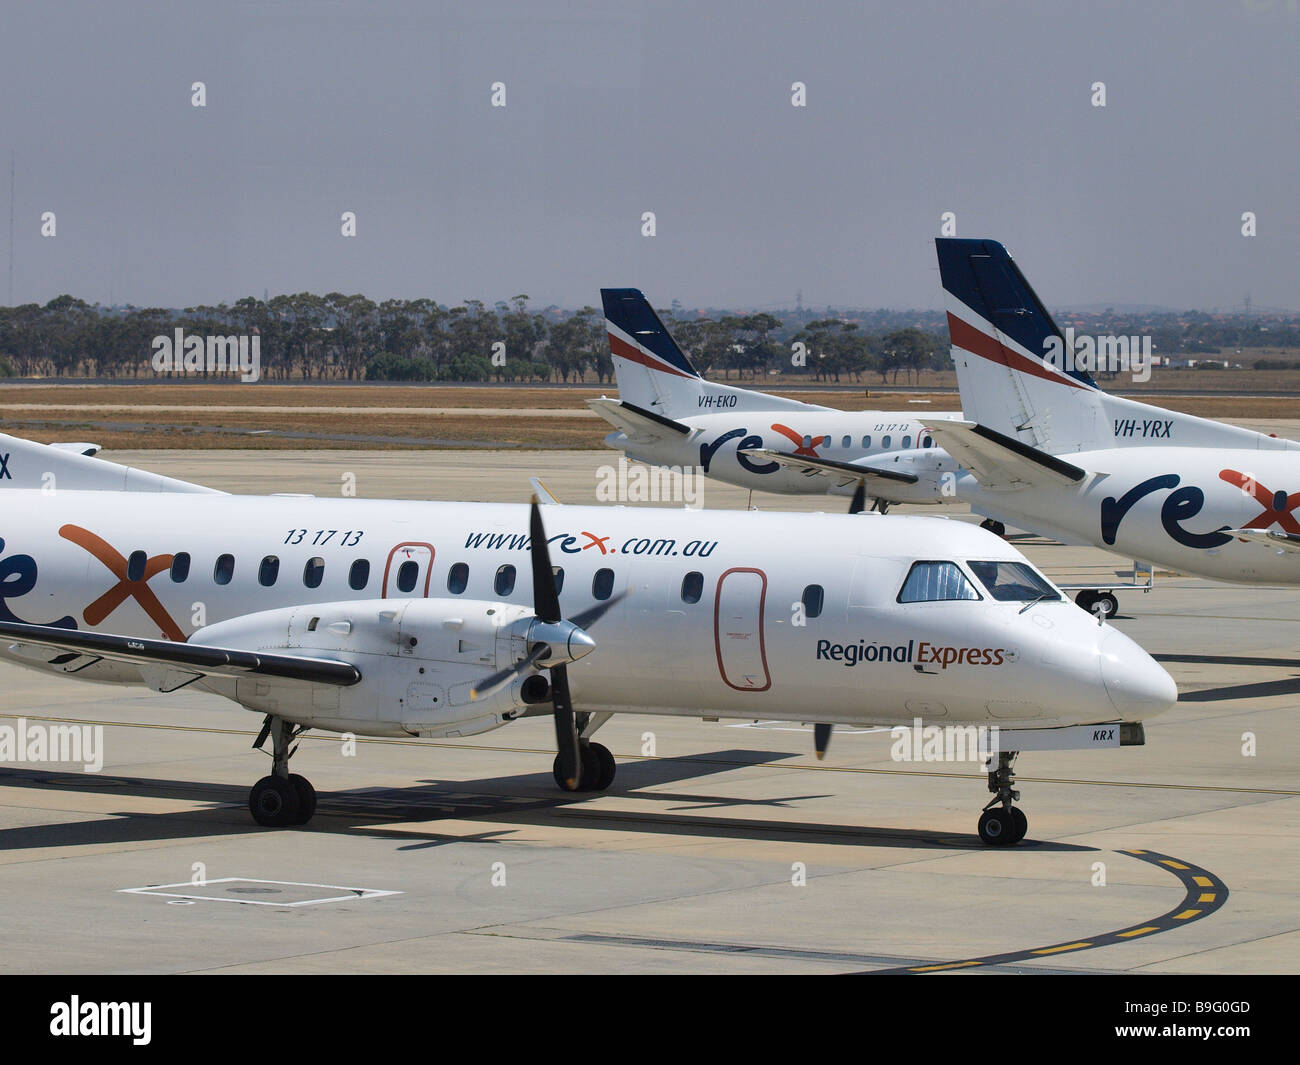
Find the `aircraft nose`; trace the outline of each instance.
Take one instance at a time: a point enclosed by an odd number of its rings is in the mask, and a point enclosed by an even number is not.
[[[1177,702],[1177,689],[1172,677],[1134,641],[1117,630],[1112,630],[1103,641],[1100,650],[1100,666],[1103,682],[1111,702],[1124,720],[1141,720],[1168,710]]]

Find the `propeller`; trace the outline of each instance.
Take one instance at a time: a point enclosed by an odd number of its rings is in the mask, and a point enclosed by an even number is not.
[[[816,723],[814,727],[814,743],[816,755],[819,760],[823,759],[829,744],[833,727],[830,723]]]
[[[858,485],[853,495],[848,514],[860,514],[865,510],[866,500],[866,496],[865,481],[859,481]]]
[[[580,745],[567,677],[567,663],[578,660],[595,648],[595,641],[584,631],[623,598],[621,594],[578,613],[570,621],[561,617],[557,588],[538,500],[534,496],[530,512],[530,549],[535,619],[528,631],[529,652],[522,660],[483,679],[471,692],[471,699],[487,697],[500,690],[526,671],[543,668],[550,672],[552,701],[561,776],[569,790],[577,790],[581,764]]]

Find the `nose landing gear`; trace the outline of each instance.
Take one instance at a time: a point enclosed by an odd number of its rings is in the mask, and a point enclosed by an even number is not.
[[[1010,846],[1022,841],[1027,831],[1027,818],[1023,811],[1011,804],[1020,798],[1020,793],[1013,788],[1015,777],[1012,766],[1019,752],[999,752],[997,768],[988,772],[988,790],[995,795],[986,806],[978,821],[978,833],[983,842],[992,846]]]

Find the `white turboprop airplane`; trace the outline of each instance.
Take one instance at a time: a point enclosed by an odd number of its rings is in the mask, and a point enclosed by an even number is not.
[[[1074,342],[1081,358],[1065,351],[1066,339],[1003,246],[994,240],[939,238],[936,243],[965,420],[929,422],[935,438],[960,465],[955,492],[982,514],[1071,543],[1087,544],[1198,576],[1243,583],[1300,584],[1300,443],[1110,395],[1100,390],[1086,369],[1101,349],[1118,346],[1109,339]]]
[[[908,412],[844,411],[704,380],[672,338],[642,293],[636,289],[601,289],[601,293],[619,396],[586,401],[617,430],[604,441],[633,459],[657,466],[701,469],[704,474],[748,489],[787,494],[855,495],[855,513],[869,496],[881,512],[894,503],[941,504],[955,501],[936,469],[933,440],[929,425]],[[961,414],[934,416],[960,418]]]
[[[272,772],[251,788],[250,812],[263,825],[305,823],[316,807],[313,786],[287,769],[295,735],[308,728],[375,736],[472,736],[530,715],[553,715],[557,732],[556,781],[567,790],[604,790],[615,777],[614,757],[590,737],[614,713],[814,720],[817,752],[824,753],[832,724],[911,725],[916,717],[956,725],[1002,726],[979,831],[987,843],[1015,843],[1025,832],[1011,766],[1017,749],[1110,747],[1144,742],[1142,720],[1173,705],[1177,693],[1169,675],[1128,637],[1075,608],[1015,550],[990,533],[945,519],[562,506],[237,496],[1,435],[3,523],[0,551],[0,658],[45,672],[170,692],[190,685],[225,697],[266,718],[257,746],[272,740]]]

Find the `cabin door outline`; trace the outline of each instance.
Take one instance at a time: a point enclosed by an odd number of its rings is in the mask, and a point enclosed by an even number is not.
[[[714,620],[715,653],[720,677],[731,689],[746,692],[762,692],[771,688],[771,678],[766,658],[764,629],[767,580],[765,572],[755,568],[737,567],[725,571],[719,578],[715,589]]]
[[[433,545],[427,542],[411,542],[398,543],[389,553],[385,564],[380,598],[428,598],[435,553]],[[402,564],[409,560],[414,560],[424,568],[422,592],[417,591],[419,584],[418,575],[416,588],[409,592],[402,592],[396,588],[396,576]]]

